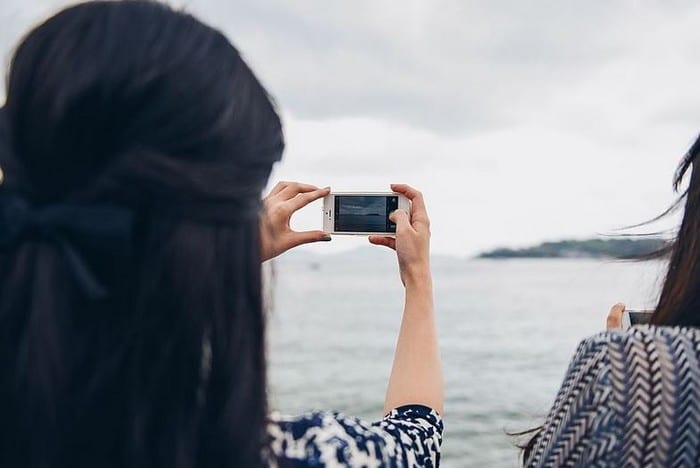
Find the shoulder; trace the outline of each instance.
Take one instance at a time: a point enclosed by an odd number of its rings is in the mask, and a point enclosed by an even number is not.
[[[636,379],[649,377],[648,373],[657,371],[662,363],[666,368],[679,360],[697,361],[697,355],[700,348],[700,330],[694,328],[680,327],[652,326],[646,325],[633,327],[627,330],[615,330],[602,332],[589,337],[580,342],[569,366],[567,373],[568,380],[580,375],[603,375],[617,382],[630,382]]]
[[[434,410],[420,405],[408,405],[392,411],[379,421],[369,422],[337,412],[325,411],[315,411],[296,416],[284,416],[276,412],[270,415],[267,431],[271,455],[278,466],[331,466],[339,464],[357,466],[391,465],[406,466],[436,466],[439,459],[439,450],[442,437],[442,420]]]
[[[622,452],[628,434],[637,434],[636,426],[641,415],[654,411],[650,402],[656,400],[663,390],[668,394],[670,389],[679,389],[673,393],[679,397],[690,389],[699,389],[698,373],[697,354],[700,347],[700,333],[695,329],[671,327],[641,326],[630,329],[602,332],[582,340],[572,358],[553,405],[537,438],[528,466],[565,465],[562,461],[591,464],[626,456]]]
[[[700,329],[674,326],[675,327],[663,326],[644,325],[640,326],[635,326],[626,330],[610,330],[597,333],[582,340],[579,344],[575,355],[593,353],[606,350],[611,347],[626,346],[635,346],[644,343],[657,343],[673,341],[696,341],[700,340]]]
[[[615,406],[622,417],[626,416],[631,408],[639,401],[644,401],[662,394],[670,394],[671,389],[697,388],[700,377],[700,330],[695,328],[654,326],[638,326],[622,332],[608,332],[603,337],[610,377],[613,385]]]
[[[687,439],[699,440],[700,434],[700,419],[695,409],[695,403],[700,397],[700,362],[698,355],[700,348],[700,330],[693,328],[653,326],[639,326],[623,332],[610,332],[601,337],[606,350],[609,397],[599,403],[607,408],[615,423],[615,436],[619,443],[611,456],[632,465],[670,466],[678,453],[689,454],[686,445]],[[666,447],[656,451],[654,447]]]
[[[700,330],[695,328],[658,326],[645,325],[633,327],[627,330],[615,330],[602,332],[582,340],[579,345],[573,360],[589,358],[599,356],[612,363],[625,359],[646,357],[655,358],[659,352],[672,351],[671,356],[682,354],[695,353],[697,343],[700,343]]]

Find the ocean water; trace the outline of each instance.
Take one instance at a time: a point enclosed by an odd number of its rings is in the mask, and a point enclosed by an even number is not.
[[[527,260],[462,260],[442,258],[433,261],[436,312],[446,388],[445,427],[442,467],[518,466],[519,451],[506,433],[539,426],[550,407],[570,359],[580,339],[602,330],[610,305],[621,300],[636,309],[654,305],[664,265],[658,262],[634,263],[580,259]],[[285,256],[276,263],[269,332],[271,397],[272,408],[291,414],[316,409],[332,409],[370,420],[381,418],[382,404],[402,312],[403,293],[393,256],[388,252],[377,253],[364,251],[327,257]]]

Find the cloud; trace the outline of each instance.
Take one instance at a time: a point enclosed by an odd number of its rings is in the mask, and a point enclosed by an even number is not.
[[[700,20],[700,4],[690,1],[654,2],[611,2],[596,0],[583,3],[554,1],[532,2],[509,0],[496,2],[361,0],[346,2],[270,0],[263,2],[252,0],[174,0],[178,4],[222,29],[237,44],[287,112],[307,120],[368,117],[398,122],[444,134],[463,134],[517,125],[542,119],[555,123],[588,127],[595,121],[603,132],[616,133],[619,122],[632,118],[653,120],[666,119],[687,121],[700,102],[696,79],[700,74],[700,36],[695,33]],[[53,0],[27,0],[6,6],[0,14],[0,49],[5,57],[23,30],[65,2]],[[624,107],[623,116],[605,119],[618,106]]]
[[[700,34],[700,4],[687,0],[660,2],[609,1],[565,2],[479,1],[359,0],[348,2],[274,0],[179,0],[180,5],[226,32],[282,106],[289,149],[274,178],[298,179],[343,190],[384,190],[390,181],[410,182],[425,191],[433,221],[436,252],[466,254],[500,245],[523,245],[549,239],[586,236],[650,219],[672,202],[671,180],[675,166],[700,127]],[[64,2],[49,0],[18,1],[0,11],[0,52],[6,55],[23,30]],[[320,214],[313,206],[298,215],[296,227],[314,229],[320,227]],[[332,248],[353,246],[365,240],[335,239]]]
[[[678,88],[683,76],[669,77],[662,72],[675,54],[697,55],[696,25],[700,19],[700,7],[690,2],[644,4],[625,2],[523,2],[519,1],[481,2],[445,1],[440,2],[364,0],[352,2],[293,2],[280,0],[261,2],[221,2],[187,0],[188,7],[218,25],[239,45],[287,110],[304,119],[371,117],[400,122],[442,133],[466,133],[518,124],[538,116],[538,110],[577,93],[591,81],[612,89],[631,87],[631,93],[645,85],[656,90]],[[647,76],[628,76],[619,69],[642,73]],[[613,104],[626,96],[613,96]]]
[[[450,137],[401,124],[371,119],[349,119],[309,121],[287,115],[288,148],[283,162],[275,171],[273,179],[304,180],[321,186],[330,185],[335,190],[387,190],[390,182],[409,182],[424,191],[433,223],[434,250],[439,253],[470,254],[500,245],[525,245],[547,239],[591,236],[650,219],[667,207],[673,199],[671,184],[674,169],[688,143],[686,135],[676,129],[663,128],[642,136],[645,145],[624,147],[594,140],[578,132],[552,132],[549,127],[530,124],[457,137]],[[320,205],[301,211],[295,222],[298,229],[317,229],[321,224]],[[358,246],[363,240],[336,238],[333,249]],[[661,226],[670,227],[675,220],[670,220]],[[324,252],[329,246],[318,246]]]

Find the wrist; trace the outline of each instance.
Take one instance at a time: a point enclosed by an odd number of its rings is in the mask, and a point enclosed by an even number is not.
[[[420,274],[415,274],[404,280],[405,292],[405,299],[406,303],[405,312],[411,316],[427,317],[427,314],[431,314],[433,309],[433,298],[432,279],[429,270],[425,270]]]
[[[432,277],[428,263],[424,265],[417,266],[413,268],[407,268],[403,273],[402,278],[406,289],[424,289],[432,287]]]

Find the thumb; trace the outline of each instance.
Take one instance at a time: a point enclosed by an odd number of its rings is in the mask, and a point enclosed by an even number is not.
[[[617,329],[621,328],[622,324],[622,316],[625,309],[625,304],[621,303],[616,303],[611,309],[607,318],[606,323],[606,329],[610,330],[613,329]]]
[[[390,214],[389,217],[390,220],[397,225],[397,230],[400,228],[404,228],[410,225],[409,217],[406,211],[402,209],[397,209]]]
[[[332,241],[331,235],[323,231],[305,231],[303,232],[294,232],[291,239],[292,246],[296,246],[315,242],[324,241]]]

